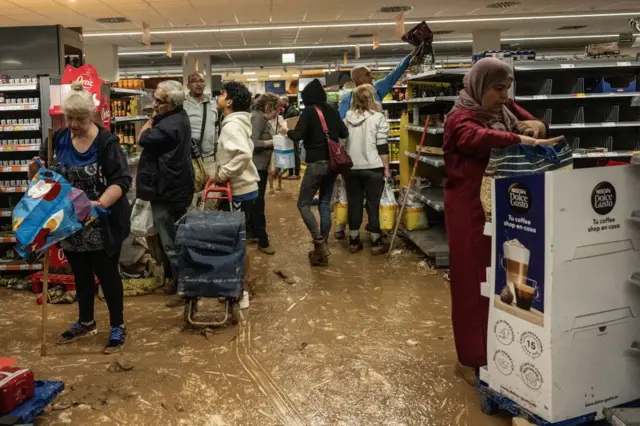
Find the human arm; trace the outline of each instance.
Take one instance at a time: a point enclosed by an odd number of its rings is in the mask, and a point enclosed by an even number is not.
[[[254,146],[254,152],[261,152],[268,148],[273,147],[273,140],[264,140],[260,139],[266,128],[269,124],[265,119],[258,114],[253,113],[251,119],[252,129],[252,133],[251,138],[253,142]]]
[[[241,175],[246,169],[252,161],[253,153],[245,139],[232,129],[228,129],[233,124],[225,125],[223,131],[229,131],[229,137],[224,137],[224,144],[218,148],[227,151],[231,160],[225,164],[220,164],[216,181],[219,182],[226,182],[233,178]]]
[[[339,120],[338,137],[341,139],[347,139],[349,135],[349,132],[347,127],[344,121],[340,119]]]
[[[310,117],[312,113],[316,113],[313,107],[308,107],[304,109],[296,126],[294,130],[289,130],[287,133],[288,138],[296,142],[297,142],[303,139],[309,125]]]
[[[473,116],[464,116],[454,113],[449,116],[444,128],[445,145],[449,145],[451,141],[455,146],[455,150],[467,155],[489,155],[491,148],[502,148],[521,143],[520,135],[506,131],[499,131],[486,127],[484,121]]]
[[[509,100],[508,107],[516,117],[520,121],[517,126],[517,130],[522,134],[536,138],[546,138],[549,134],[548,124],[532,115],[528,111],[521,107],[513,100]]]
[[[139,145],[145,148],[159,149],[171,147],[178,144],[178,141],[174,134],[176,132],[167,128],[160,123],[153,126],[151,122],[153,120],[148,120],[142,128],[139,138]]]
[[[339,106],[339,111],[340,119],[343,120],[346,118],[346,115],[350,107],[352,93],[348,91],[342,99]]]
[[[105,149],[105,152],[101,154],[100,160],[100,165],[107,183],[107,187],[103,193],[99,196],[98,201],[92,202],[96,205],[99,205],[104,208],[109,208],[120,198],[128,192],[131,186],[132,178],[126,156],[122,150],[121,145],[112,140]]]
[[[374,86],[381,100],[390,92],[393,87],[404,73],[407,69],[410,63],[412,56],[408,55],[385,77],[375,82]]]
[[[389,125],[384,115],[380,114],[378,123],[376,131],[376,145],[377,151],[383,163],[384,169],[384,173],[385,177],[390,177],[389,160],[389,152],[388,139]]]

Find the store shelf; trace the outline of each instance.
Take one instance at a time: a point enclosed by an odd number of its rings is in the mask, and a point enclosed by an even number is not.
[[[434,226],[426,230],[419,230],[409,231],[402,225],[399,226],[400,232],[414,244],[424,253],[431,258],[433,258],[437,267],[447,267],[449,264],[449,250],[445,231],[442,227]]]
[[[640,68],[640,62],[624,59],[618,60],[578,60],[556,61],[537,61],[515,62],[513,67],[517,71],[539,71],[556,70],[579,69],[589,69],[606,68],[610,69],[615,68],[632,68],[636,67]]]
[[[586,129],[609,128],[621,128],[636,127],[640,127],[640,121],[634,121],[630,122],[610,122],[588,123],[566,123],[550,124],[549,127],[551,130],[566,129]]]
[[[383,100],[382,105],[406,105],[407,103],[406,99],[405,101],[384,101]]]
[[[0,236],[0,243],[14,243],[16,242],[16,238],[12,236]]]
[[[398,142],[400,141],[400,137],[390,137],[386,140],[389,142]]]
[[[28,190],[28,186],[0,186],[0,193],[23,193],[27,191]]]
[[[42,264],[37,263],[33,264],[19,263],[6,263],[4,264],[0,263],[0,271],[23,271],[27,270],[36,271],[42,269]]]
[[[34,91],[38,90],[37,83],[25,83],[17,84],[0,84],[0,92],[4,93],[5,92],[11,92],[30,91]]]
[[[403,85],[394,85],[393,88],[396,89],[406,89],[407,87],[407,85],[405,84]]]
[[[11,173],[28,172],[28,165],[13,165],[9,166],[0,166],[0,173]]]
[[[438,126],[440,127],[429,127],[427,131],[428,134],[435,135],[441,134],[445,131],[443,126]],[[407,125],[405,128],[410,131],[414,131],[422,133],[424,130],[424,126]]]
[[[515,96],[515,100],[520,102],[554,100],[583,99],[621,98],[632,97],[636,97],[640,96],[640,92],[611,92],[609,93],[586,93],[566,94],[544,95],[519,96]]]
[[[12,124],[10,125],[0,125],[0,132],[11,132],[32,131],[36,131],[40,130],[40,125],[38,124]]]
[[[401,119],[397,118],[399,119],[387,119],[387,122],[390,123],[400,123],[401,121]]]
[[[598,158],[621,158],[630,157],[638,151],[610,151],[608,152],[591,152],[585,153],[575,152],[572,154],[574,159],[582,159],[589,158],[587,159]]]
[[[408,77],[406,81],[425,81],[443,77],[448,78],[463,76],[467,71],[468,73],[469,68],[451,68],[449,69],[439,69],[428,71],[427,72]]]
[[[147,121],[150,117],[142,115],[137,115],[139,116],[130,116],[116,117],[112,117],[111,122],[113,124],[123,123],[128,122],[143,121]]]
[[[39,109],[39,102],[35,102],[33,103],[10,103],[12,104],[4,103],[0,104],[0,111],[30,111]]]
[[[145,95],[146,93],[147,92],[141,90],[127,89],[111,87],[111,94],[122,95],[130,96],[141,95]]]
[[[409,157],[414,159],[419,156],[419,161],[433,166],[436,167],[444,167],[444,161],[442,157],[425,155],[419,155],[415,153],[409,152],[405,152],[405,155]]]
[[[448,102],[455,102],[457,98],[457,96],[440,96],[436,97],[428,97],[416,98],[408,99],[407,103],[425,103]]]
[[[0,217],[11,217],[12,215],[12,209],[0,209]]]
[[[392,160],[388,162],[390,163],[388,164],[393,165],[398,165],[401,163],[397,160]]]
[[[437,211],[444,212],[444,197],[443,188],[439,187],[426,187],[428,188],[416,189],[412,188],[410,191],[415,197],[430,207]]]
[[[36,144],[20,144],[16,145],[0,145],[0,152],[20,152],[39,151],[40,147],[40,145]]]

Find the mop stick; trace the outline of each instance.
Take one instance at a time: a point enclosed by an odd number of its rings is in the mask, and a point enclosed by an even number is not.
[[[49,249],[47,249],[44,256],[42,282],[43,284],[42,301],[42,312],[41,335],[41,356],[46,356],[46,326],[47,318],[48,296],[48,284],[49,262]],[[48,128],[47,149],[47,159],[46,166],[51,168],[52,158],[52,144],[53,130]]]
[[[417,149],[417,154],[414,163],[413,169],[408,183],[407,190],[402,202],[400,211],[397,219],[395,225],[390,245],[389,250],[386,257],[386,263],[390,259],[400,222],[401,222],[403,213],[405,208],[408,197],[409,190],[410,190],[413,184],[421,153],[422,149],[426,137],[429,121],[430,123],[431,116],[427,116],[420,142]]]

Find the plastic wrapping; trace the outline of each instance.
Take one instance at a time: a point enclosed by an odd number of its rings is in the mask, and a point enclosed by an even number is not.
[[[332,197],[334,205],[334,221],[335,225],[340,225],[344,226],[348,224],[348,206],[347,195],[346,191],[345,182],[342,175],[338,175],[334,188],[333,197]]]
[[[386,180],[379,207],[380,227],[383,230],[392,230],[394,227],[396,217],[397,203],[393,189],[393,187],[388,179]]]
[[[154,223],[151,205],[149,201],[138,199],[137,198],[132,209],[131,218],[131,233],[137,237],[143,237],[155,235],[157,232],[154,227]]]
[[[411,193],[405,195],[407,199],[402,220],[406,229],[410,231],[415,230],[428,229],[429,225],[427,216],[424,204],[417,200],[415,198]]]

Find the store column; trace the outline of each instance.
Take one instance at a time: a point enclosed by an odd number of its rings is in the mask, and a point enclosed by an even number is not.
[[[500,50],[501,46],[500,39],[500,30],[480,30],[472,32],[473,48],[473,53],[477,53],[482,52],[489,50]]]
[[[90,64],[96,69],[100,78],[107,81],[114,82],[119,80],[118,48],[116,45],[106,44],[84,44],[85,63]]]
[[[186,86],[188,82],[187,80],[190,73],[197,71],[201,72],[204,75],[206,84],[205,89],[205,93],[211,94],[211,55],[189,55],[185,54],[183,57],[183,84]]]

